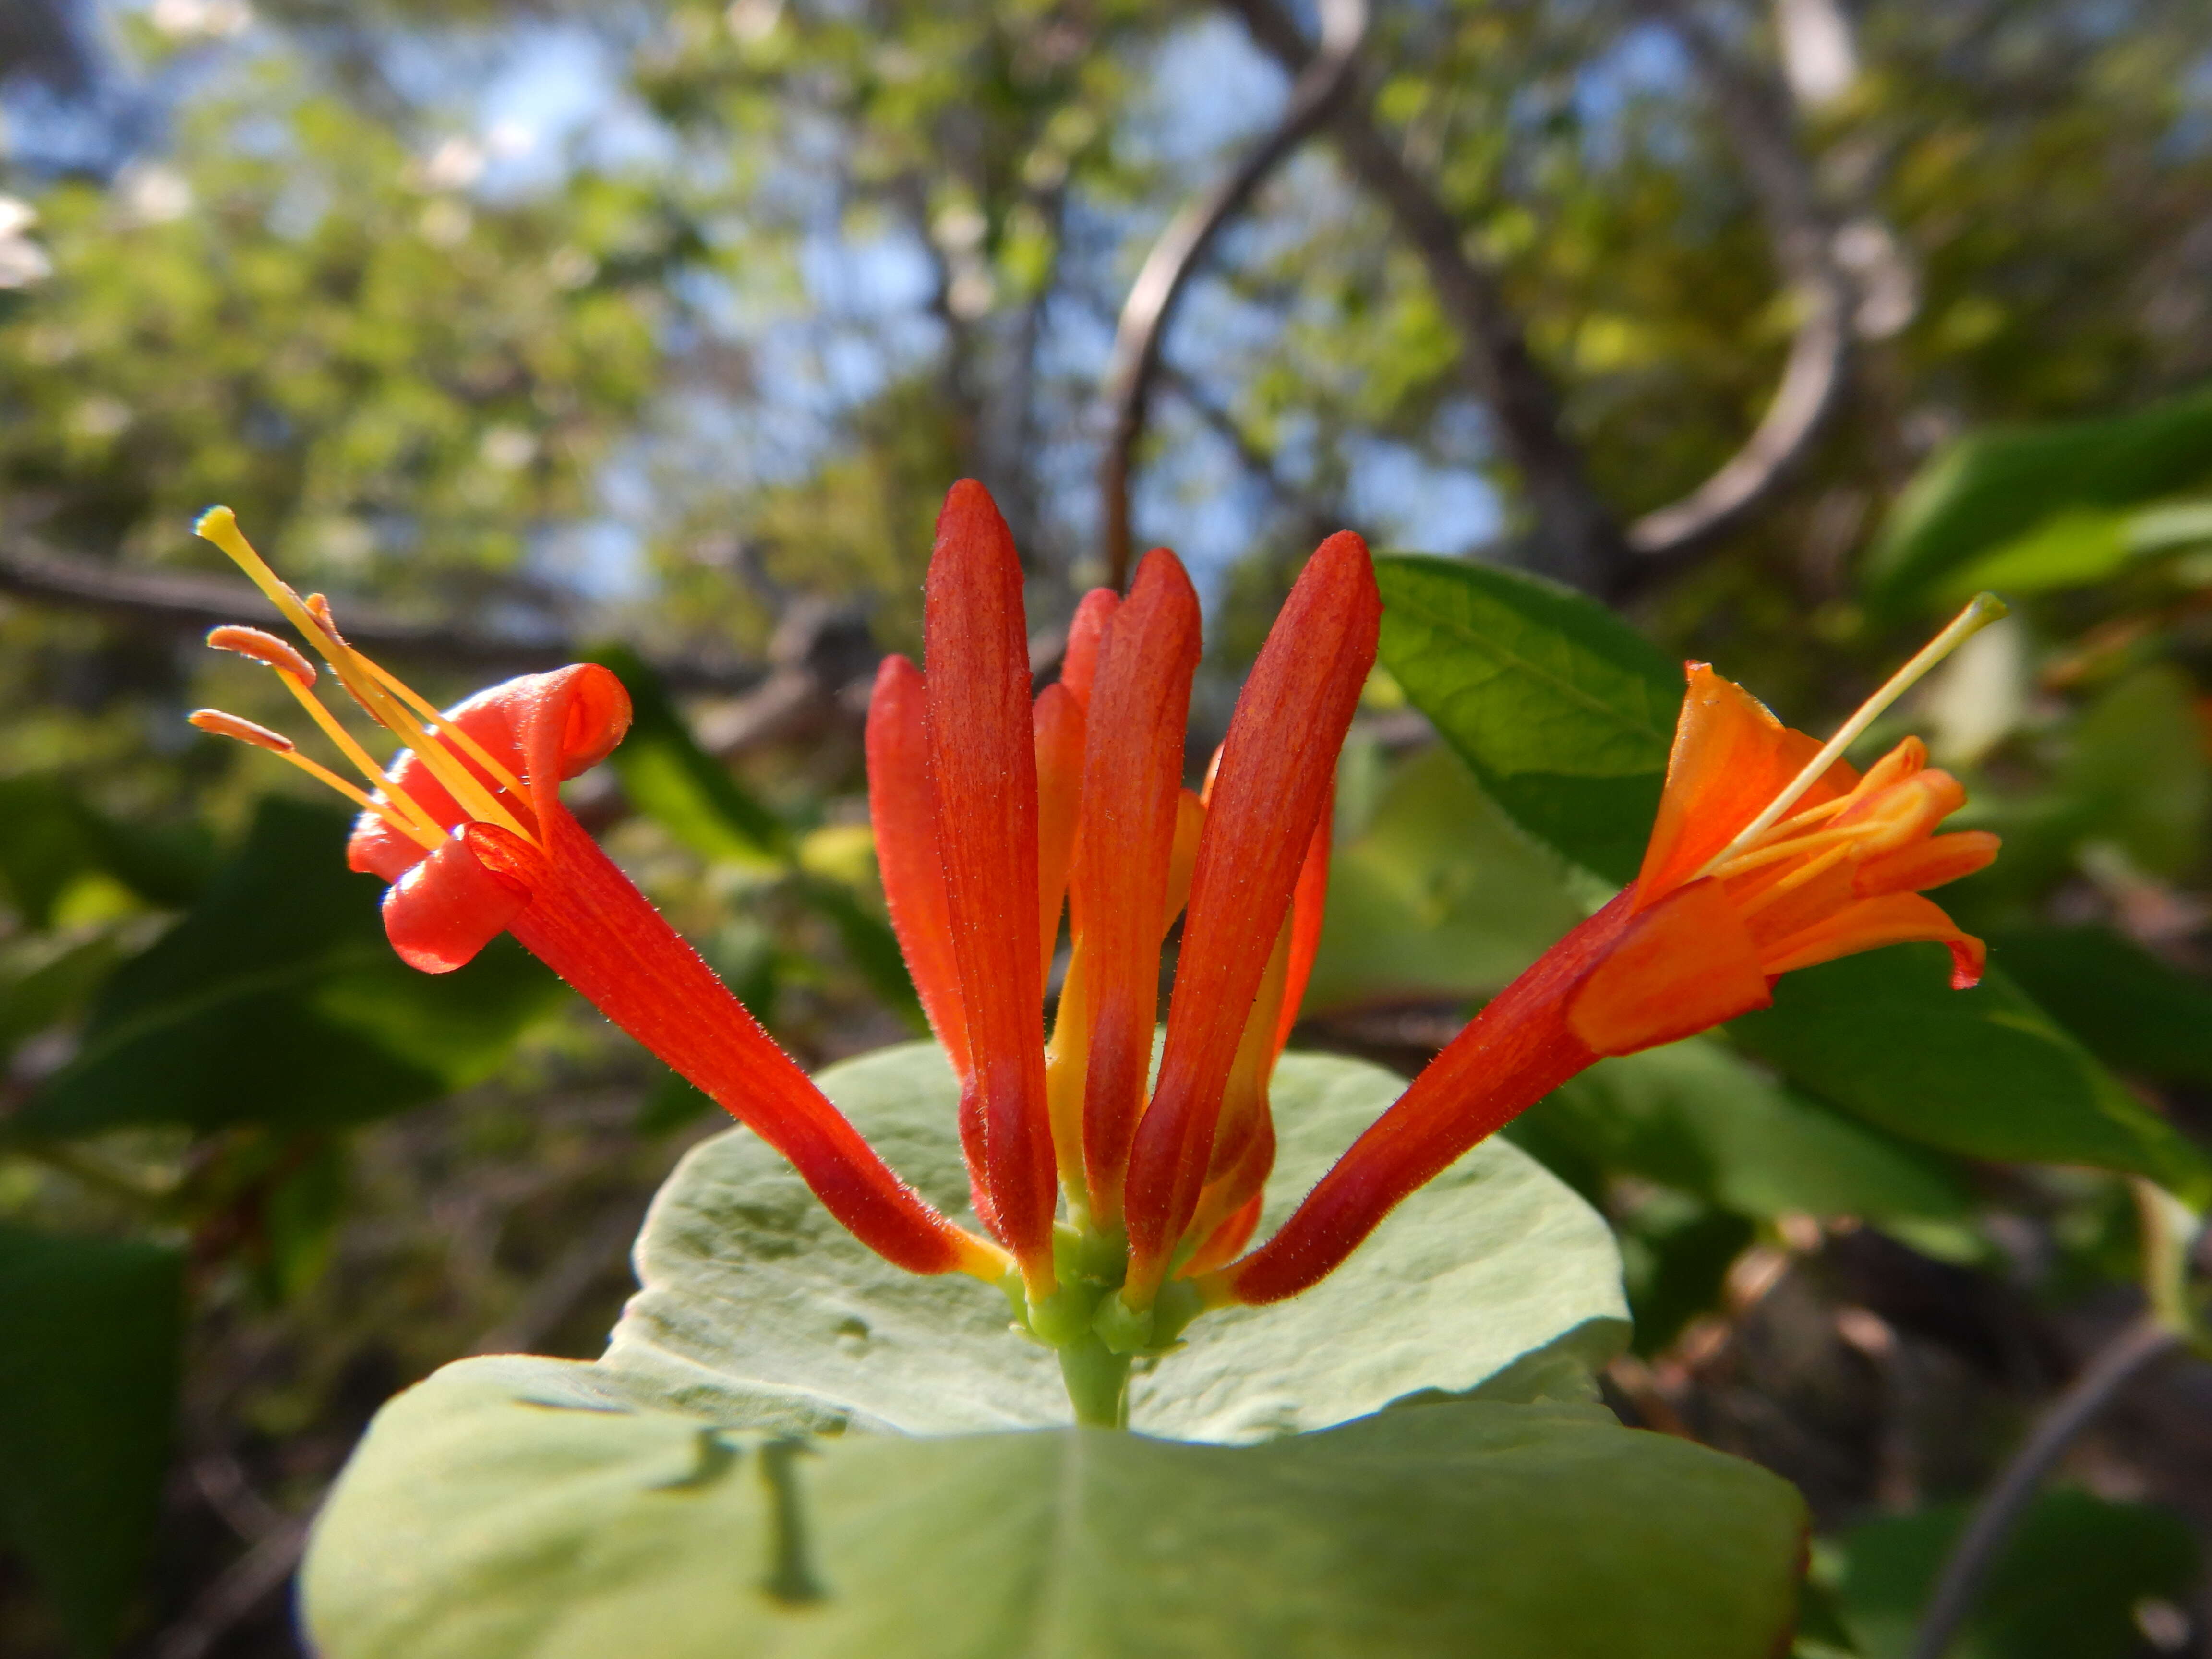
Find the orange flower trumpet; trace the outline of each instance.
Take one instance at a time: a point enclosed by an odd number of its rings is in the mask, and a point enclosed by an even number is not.
[[[1404,1196],[1595,1060],[1681,1038],[1765,1004],[1781,973],[1895,941],[1943,941],[1962,987],[1978,975],[1983,949],[1920,894],[1993,858],[1993,836],[1936,833],[1965,794],[1909,738],[1862,775],[1840,756],[1883,707],[1992,611],[1978,601],[1825,745],[1784,726],[1739,687],[1693,663],[1656,822],[1638,878],[1494,999],[1337,1163],[1271,1239],[1248,1252],[1275,1152],[1268,1081],[1295,1018],[1320,938],[1334,763],[1375,656],[1381,605],[1366,546],[1349,532],[1326,540],[1302,571],[1249,675],[1201,793],[1185,787],[1185,726],[1200,645],[1197,596],[1173,553],[1149,553],[1126,598],[1094,591],[1076,611],[1059,681],[1032,696],[1020,567],[1008,529],[981,486],[963,482],[947,495],[926,582],[925,666],[891,656],[877,676],[866,732],[870,808],[888,909],[924,1010],[959,1082],[958,1123],[979,1229],[958,1225],[904,1184],[566,811],[558,787],[622,740],[630,708],[617,678],[588,664],[505,682],[442,714],[346,643],[319,595],[302,598],[276,577],[218,507],[199,526],[258,583],[404,753],[380,766],[314,697],[315,672],[293,647],[251,628],[217,629],[209,641],[270,665],[362,778],[357,786],[301,755],[284,736],[206,709],[193,723],[280,754],[359,806],[349,860],[389,882],[382,914],[395,950],[424,971],[450,971],[507,931],[614,1021],[781,1152],[848,1230],[891,1262],[920,1273],[963,1271],[1005,1287],[1029,1331],[1057,1347],[1081,1413],[1115,1421],[1130,1354],[1160,1351],[1204,1307],[1294,1296],[1337,1267]],[[1178,916],[1183,927],[1154,1078],[1163,944]],[[1048,973],[1065,920],[1068,962],[1048,1039]]]

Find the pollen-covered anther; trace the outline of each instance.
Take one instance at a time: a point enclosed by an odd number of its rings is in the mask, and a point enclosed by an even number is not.
[[[245,625],[233,624],[216,627],[206,635],[206,644],[214,648],[246,656],[311,687],[317,682],[318,673],[304,655],[283,640],[260,629]]]
[[[189,725],[210,734],[226,737],[279,754],[289,755],[296,751],[294,742],[282,734],[240,716],[213,708],[201,708],[186,716]]]

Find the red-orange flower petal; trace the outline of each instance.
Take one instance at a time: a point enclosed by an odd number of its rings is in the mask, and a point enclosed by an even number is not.
[[[650,903],[564,811],[547,815],[542,849],[489,823],[473,823],[465,832],[466,848],[492,876],[530,890],[533,897],[509,925],[515,937],[603,1013],[784,1154],[844,1227],[894,1264],[916,1273],[991,1270],[988,1248],[953,1224],[901,1181]]]
[[[1128,1291],[1148,1299],[1194,1212],[1209,1161],[1220,1101],[1250,1009],[1329,793],[1338,754],[1375,654],[1381,607],[1367,547],[1357,535],[1343,532],[1324,542],[1299,575],[1255,663],[1233,715],[1199,850],[1158,1087],[1137,1133],[1126,1192],[1132,1255]]]
[[[1686,1036],[1771,1002],[1769,981],[1749,931],[1739,919],[1720,882],[1709,878],[1677,889],[1653,908],[1639,913],[1569,1001],[1568,1023],[1579,1039],[1598,1054],[1624,1054]]]
[[[1987,953],[1982,940],[1966,933],[1937,905],[1915,893],[1894,892],[1853,902],[1773,946],[1767,963],[1770,973],[1781,974],[1893,943],[1937,942],[1948,946],[1953,958],[1952,986],[1955,989],[1970,988],[1979,981]]]
[[[926,690],[921,672],[904,656],[893,654],[881,662],[870,702],[865,733],[870,811],[878,868],[892,926],[923,1008],[939,1041],[963,1080],[971,1068],[939,843],[937,803],[928,772]]]
[[[1087,708],[1105,637],[1122,601],[1112,589],[1101,587],[1089,591],[1079,602],[1071,623],[1063,656],[1060,682]]]
[[[1106,641],[1091,700],[1083,786],[1085,812],[1075,906],[1082,920],[1089,1055],[1084,1096],[1084,1162],[1094,1211],[1109,1227],[1120,1220],[1122,1175],[1146,1084],[1158,1006],[1161,915],[1166,904],[1178,811],[1191,682],[1201,650],[1200,611],[1194,591],[1174,554],[1158,549],[1146,556]]]
[[[1032,713],[1038,784],[1040,995],[1047,987],[1067,889],[1082,800],[1085,729],[1084,706],[1064,685],[1055,684],[1038,694]]]
[[[387,937],[401,959],[421,972],[446,973],[463,967],[513,922],[532,899],[529,890],[514,880],[490,873],[460,841],[450,841],[404,871],[386,890],[380,909]]]
[[[617,676],[599,665],[582,664],[548,672],[518,677],[477,693],[447,712],[440,724],[459,727],[520,778],[531,799],[512,804],[526,814],[558,807],[558,785],[605,758],[626,734],[632,715],[628,693]],[[426,855],[422,847],[372,814],[359,818],[348,845],[349,867],[392,881]],[[441,823],[455,828],[469,817],[419,757],[404,752],[388,770],[394,782]],[[466,754],[456,751],[459,762],[489,785],[492,781]]]
[[[1293,894],[1290,953],[1285,985],[1273,1041],[1274,1052],[1279,1054],[1295,1028],[1317,953],[1324,922],[1332,850],[1334,789],[1326,803]]]
[[[1295,1295],[1334,1270],[1404,1197],[1441,1173],[1464,1152],[1598,1057],[1569,1027],[1565,1012],[1574,992],[1634,922],[1626,891],[1571,933],[1482,1010],[1328,1172],[1272,1238],[1227,1271],[1227,1292],[1238,1303],[1268,1303]]]
[[[1688,687],[1671,751],[1662,801],[1635,887],[1638,908],[1647,908],[1699,872],[1820,752],[1820,742],[1783,725],[1763,704],[1704,663],[1686,665]],[[1800,807],[1814,805],[1846,793],[1858,781],[1855,770],[1838,761],[1803,798]]]
[[[930,769],[939,808],[939,838],[972,1068],[969,1082],[982,1119],[984,1174],[1002,1236],[1019,1257],[1032,1294],[1049,1294],[1055,1285],[1051,1248],[1057,1185],[1045,1087],[1038,952],[1037,792],[1021,570],[1010,532],[983,487],[969,480],[953,486],[940,515],[926,586],[926,660]]]

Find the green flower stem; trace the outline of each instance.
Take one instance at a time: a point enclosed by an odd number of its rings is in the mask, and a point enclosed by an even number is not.
[[[1127,1424],[1127,1381],[1132,1356],[1113,1352],[1095,1335],[1088,1335],[1058,1348],[1064,1382],[1079,1425],[1126,1430]]]

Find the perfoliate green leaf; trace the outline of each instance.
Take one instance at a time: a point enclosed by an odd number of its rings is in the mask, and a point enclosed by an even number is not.
[[[891,1654],[912,1659],[1146,1659],[1160,1653],[1286,1659],[1358,1653],[1516,1659],[1764,1659],[1790,1625],[1802,1506],[1781,1480],[1687,1443],[1620,1428],[1590,1402],[1589,1368],[1621,1339],[1617,1258],[1601,1221],[1521,1153],[1491,1142],[1407,1203],[1336,1277],[1283,1307],[1205,1315],[1135,1389],[1137,1435],[1065,1426],[1053,1356],[1013,1336],[1000,1293],[970,1281],[902,1276],[852,1243],[757,1138],[735,1131],[696,1148],[655,1201],[637,1252],[645,1284],[599,1363],[512,1358],[463,1361],[386,1406],[323,1512],[302,1579],[306,1620],[325,1659],[678,1659]],[[951,1073],[935,1048],[915,1043],[830,1069],[823,1085],[902,1172],[947,1206],[963,1196]],[[1271,1221],[1400,1088],[1389,1074],[1348,1060],[1286,1057],[1273,1096],[1284,1136]]]
[[[1947,989],[1948,955],[1940,946],[1913,945],[1847,958],[1783,976],[1771,1008],[1740,1018],[1729,1029],[1743,1046],[1829,1103],[1907,1139],[1983,1158],[2085,1164],[2142,1174],[2201,1201],[2212,1198],[2212,1177],[2201,1154],[2108,1073],[2094,1057],[1996,970],[1969,992]]]
[[[1680,671],[1613,613],[1565,587],[1496,568],[1426,557],[1389,557],[1376,562],[1384,605],[1379,659],[1413,702],[1437,727],[1508,815],[1530,833],[1613,882],[1629,880],[1638,864],[1656,808],[1682,684]]]
[[[27,1561],[84,1656],[105,1655],[120,1633],[160,1505],[171,1437],[183,1330],[181,1259],[174,1251],[143,1243],[52,1236],[0,1226],[0,1536]]]
[[[636,1250],[644,1289],[626,1311],[602,1363],[674,1398],[794,1430],[854,1424],[915,1433],[1065,1424],[1071,1416],[1054,1353],[1010,1336],[1003,1297],[965,1277],[917,1278],[892,1268],[843,1233],[783,1162],[750,1133],[734,1130],[694,1148],[655,1200]],[[1327,1425],[1421,1391],[1467,1392],[1523,1355],[1560,1341],[1597,1364],[1626,1339],[1617,1255],[1603,1221],[1516,1148],[1492,1142],[1408,1200],[1344,1267],[1308,1294],[1275,1309],[1222,1310],[1196,1321],[1182,1351],[1149,1365],[1132,1383],[1132,1421],[1138,1429],[1190,1438],[1238,1441]],[[899,1172],[941,1207],[961,1211],[969,1191],[954,1131],[957,1088],[939,1049],[915,1042],[827,1069],[821,1085]],[[1291,1054],[1279,1067],[1273,1094],[1280,1144],[1263,1235],[1404,1086],[1381,1068],[1334,1057]]]
[[[1620,1428],[1597,1407],[1464,1401],[1403,1407],[1323,1432],[1231,1449],[1085,1428],[949,1437],[766,1437],[602,1390],[590,1365],[500,1357],[461,1362],[386,1407],[320,1516],[302,1577],[305,1621],[325,1659],[714,1659],[897,1655],[900,1659],[1328,1659],[1370,1652],[1405,1659],[1765,1659],[1787,1639],[1802,1519],[1796,1493],[1765,1471],[1680,1440]]]
[[[2035,426],[1991,427],[1968,434],[1948,447],[1924,467],[1898,500],[1863,567],[1866,596],[1877,608],[1894,616],[1949,595],[1960,568],[1978,556],[2033,532],[2055,515],[2071,510],[2119,507],[2155,500],[2212,475],[2212,388],[2201,388],[2122,416]]]
[[[471,965],[450,975],[422,975],[400,963],[384,938],[378,908],[382,884],[344,867],[347,817],[326,810],[275,797],[263,802],[245,842],[183,921],[115,973],[95,1006],[78,1056],[48,1081],[14,1123],[27,1133],[78,1134],[131,1123],[179,1122],[202,1127],[249,1121],[307,1128],[359,1121],[434,1097],[481,1077],[501,1060],[518,1030],[561,997],[558,981],[508,939],[497,939]]]

